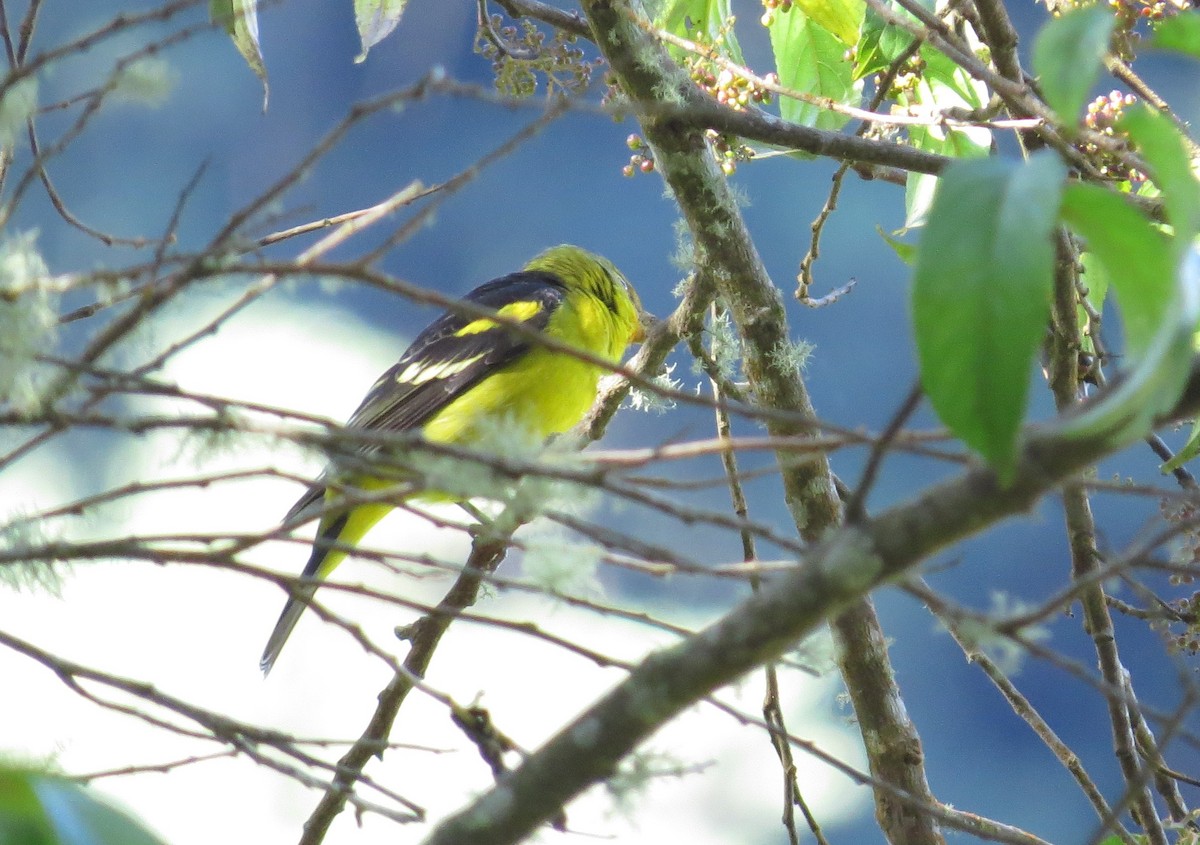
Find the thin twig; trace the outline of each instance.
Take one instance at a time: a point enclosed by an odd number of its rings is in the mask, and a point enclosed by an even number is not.
[[[1101,819],[1111,817],[1111,809],[1096,784],[1088,774],[1079,756],[1063,742],[1028,699],[1023,695],[1000,668],[975,642],[976,638],[971,638],[966,635],[960,618],[948,612],[946,604],[936,600],[934,592],[924,580],[919,578],[912,581],[920,586],[928,608],[945,627],[970,662],[978,666],[1003,696],[1015,714],[1026,723],[1074,779]],[[1138,845],[1133,836],[1117,820],[1113,830],[1124,845]]]

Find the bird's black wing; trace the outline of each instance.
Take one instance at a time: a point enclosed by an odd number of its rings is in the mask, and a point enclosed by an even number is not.
[[[377,431],[410,431],[419,429],[438,412],[493,372],[516,360],[531,347],[531,341],[494,322],[448,310],[421,331],[395,364],[379,377],[348,422],[346,427]],[[520,271],[489,282],[464,295],[464,300],[498,311],[520,303],[526,303],[524,315],[513,315],[531,329],[543,331],[567,294],[557,276],[541,272]],[[320,505],[326,485],[319,480],[291,507],[284,521],[311,516],[307,511]]]
[[[531,346],[531,341],[506,329],[504,325],[450,311],[443,314],[421,332],[396,363],[377,380],[346,426],[377,431],[410,431],[420,428],[433,416],[488,375],[521,357]],[[566,291],[556,277],[548,274],[522,271],[495,280],[470,291],[463,300],[498,311],[522,306],[526,312],[510,314],[532,330],[544,331],[552,315],[566,297]]]

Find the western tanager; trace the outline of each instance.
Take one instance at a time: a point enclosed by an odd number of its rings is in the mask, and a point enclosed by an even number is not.
[[[390,369],[377,380],[347,424],[350,430],[389,432],[418,431],[429,442],[470,446],[490,423],[514,424],[542,439],[576,425],[591,406],[605,368],[520,335],[496,320],[447,311],[424,329]],[[618,363],[630,343],[643,339],[638,294],[610,261],[574,246],[562,245],[545,250],[519,271],[486,283],[466,295],[466,300],[608,362]],[[259,665],[268,674],[319,582],[347,556],[342,547],[357,543],[395,504],[380,501],[338,508],[347,491],[397,487],[397,495],[407,500],[447,498],[432,491],[405,488],[395,482],[360,474],[339,475],[331,468],[298,500],[285,517],[285,524],[321,514],[312,553],[267,643]]]

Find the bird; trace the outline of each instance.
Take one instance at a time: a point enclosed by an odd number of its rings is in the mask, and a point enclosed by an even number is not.
[[[421,331],[393,365],[378,378],[345,426],[352,431],[375,433],[414,432],[430,443],[469,447],[491,426],[514,423],[541,441],[568,430],[581,420],[595,400],[599,380],[610,369],[544,344],[493,319],[449,309]],[[489,281],[466,294],[464,300],[616,366],[630,345],[644,340],[641,302],[633,286],[609,260],[576,246],[563,244],[544,250],[517,271]],[[395,503],[376,500],[338,508],[348,490],[377,492],[398,482],[374,477],[360,468],[371,459],[371,446],[361,448],[355,472],[327,468],[285,515],[283,524],[290,527],[320,515],[311,554],[267,642],[259,664],[265,678],[318,586]],[[396,494],[405,501],[445,501],[454,497],[417,487]]]

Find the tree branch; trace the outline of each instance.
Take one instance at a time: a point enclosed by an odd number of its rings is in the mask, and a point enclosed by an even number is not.
[[[794,412],[796,419],[766,421],[771,436],[813,436],[819,433],[815,412],[799,370],[787,363],[791,334],[779,292],[762,265],[736,201],[700,133],[720,116],[735,113],[704,96],[652,35],[652,29],[626,4],[604,0],[583,5],[600,47],[635,107],[658,167],[680,207],[693,237],[700,276],[710,278],[727,305],[743,347],[743,366],[755,405]],[[906,714],[892,675],[883,634],[870,601],[863,594],[833,626],[841,667],[859,717],[874,775],[899,787],[927,806],[936,803],[926,783],[919,735]],[[778,454],[785,497],[798,532],[808,542],[816,541],[842,522],[842,510],[826,456],[800,463]],[[882,790],[874,790],[880,824],[892,843],[938,845],[943,841],[931,816],[894,801]],[[683,101],[691,128],[663,115],[662,106]],[[861,143],[862,138],[820,132],[822,141]],[[775,120],[759,113],[754,118],[771,126]],[[825,147],[820,154],[837,155]]]
[[[931,555],[1012,515],[1030,510],[1042,496],[1101,458],[1129,445],[1132,438],[1101,430],[1082,437],[1064,422],[1031,429],[1025,438],[1011,483],[1003,487],[991,471],[980,466],[931,488],[909,503],[897,506],[860,525],[843,527],[815,546],[794,571],[747,600],[706,629],[678,645],[649,655],[625,680],[511,772],[505,780],[464,809],[442,821],[426,841],[426,845],[472,845],[514,843],[530,834],[582,790],[614,774],[619,761],[670,719],[706,695],[765,662],[779,657],[826,619],[842,611],[876,587],[902,577]],[[1190,387],[1170,416],[1174,420],[1200,411],[1200,361],[1194,361]]]

